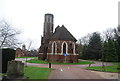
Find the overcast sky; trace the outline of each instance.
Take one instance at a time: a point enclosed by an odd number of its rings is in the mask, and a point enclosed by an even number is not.
[[[118,26],[118,1],[120,0],[0,0],[0,20],[4,20],[3,19],[7,21],[14,27],[15,27],[23,32],[18,36],[18,37],[20,41],[21,41],[28,46],[29,42],[32,41],[33,41],[31,49],[32,48],[38,48],[40,47],[41,39],[41,35],[43,35],[43,28],[44,18],[44,14],[49,13],[53,14],[54,16],[54,28],[58,25],[64,25],[73,35],[76,39],[79,39],[84,36],[90,33],[97,31],[101,32],[107,29],[108,28],[114,28]]]

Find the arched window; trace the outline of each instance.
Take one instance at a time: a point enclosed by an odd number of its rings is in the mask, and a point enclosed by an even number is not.
[[[66,53],[66,44],[64,42],[63,47],[63,54]]]
[[[72,53],[73,55],[74,51],[73,53],[74,46],[71,42],[70,47],[70,53]]]
[[[52,53],[55,54],[56,52],[56,47],[57,49],[56,44],[56,42],[53,42],[52,45]]]
[[[61,47],[61,52],[62,54],[67,53],[68,53],[68,46],[66,41],[64,41],[61,46],[62,48]]]
[[[55,42],[53,45],[53,54],[55,54]]]

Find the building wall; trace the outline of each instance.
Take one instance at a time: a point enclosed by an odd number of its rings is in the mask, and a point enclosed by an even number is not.
[[[77,49],[76,51],[77,47],[76,42],[74,41],[69,41],[57,40],[53,40],[49,42],[48,51],[49,54],[53,54],[53,50],[52,52],[53,48],[53,43],[57,43],[56,44],[55,54],[59,55],[60,53],[60,56],[63,52],[63,46],[62,48],[63,45],[61,44],[66,43],[67,45],[67,54],[69,54],[76,55],[77,53]],[[71,48],[70,50],[71,47],[70,46],[71,42],[73,45],[73,52],[71,52]]]
[[[22,50],[21,48],[17,48],[16,51],[16,57],[17,57],[30,56],[28,54],[32,53],[31,52],[26,50]]]
[[[75,41],[71,41],[67,40],[69,41],[57,40],[53,40],[49,42],[48,50],[47,57],[48,62],[59,62],[64,63],[62,62],[71,63],[77,63],[78,62],[78,58],[77,49],[76,51],[77,47],[77,46]],[[68,56],[64,56],[63,53],[63,43],[66,43],[67,45],[66,53],[69,54]],[[53,46],[54,42],[56,44],[55,47],[55,53],[53,53]],[[71,46],[69,45],[73,44],[73,52],[71,52]]]
[[[71,63],[74,59],[75,61],[73,62],[79,62],[77,61],[78,59],[77,50],[76,50],[77,48],[76,41],[64,40],[66,41],[60,40],[51,40],[50,42],[50,38],[51,38],[53,34],[54,24],[54,16],[51,14],[45,14],[44,23],[43,37],[41,37],[41,45],[39,51],[39,59],[43,60],[47,60],[46,59],[50,62],[50,60],[51,58],[56,61],[62,59],[62,61],[63,63],[64,59],[63,52],[69,54],[69,56],[67,56],[70,63],[70,60],[72,60]],[[66,46],[66,50],[63,51],[63,44],[65,49]],[[60,62],[61,62],[61,61],[57,61]],[[63,25],[62,27],[64,27]],[[55,30],[57,30],[56,28]],[[72,57],[73,55],[73,59]],[[72,48],[74,49],[71,49]]]
[[[70,55],[66,56],[62,55],[52,55],[48,54],[47,59],[48,62],[53,62],[66,63],[78,63],[78,55]]]
[[[16,57],[20,57],[24,56],[24,54],[22,50],[23,49],[17,48],[16,51]]]

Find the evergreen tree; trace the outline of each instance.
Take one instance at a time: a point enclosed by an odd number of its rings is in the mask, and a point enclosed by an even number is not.
[[[99,33],[95,32],[94,32],[92,36],[90,37],[88,46],[86,50],[86,54],[89,59],[92,59],[97,60],[102,58],[102,46],[101,37]]]
[[[120,24],[116,30],[115,28],[115,36],[117,43],[116,42],[116,47],[118,59],[119,63],[120,61]]]
[[[114,62],[118,60],[118,58],[116,50],[116,41],[112,40],[114,39],[109,39],[109,40],[104,42],[104,47],[103,51],[104,49],[103,54],[103,60],[105,61]]]
[[[118,54],[118,60],[120,63],[120,24],[118,27],[118,40],[117,38],[118,46],[117,52]]]
[[[105,41],[103,45],[103,49],[102,58],[103,61],[107,61],[107,58],[109,57],[107,57],[109,49],[108,48],[108,43]]]
[[[84,45],[82,51],[82,59],[86,59],[85,60],[89,59],[88,55],[89,56],[88,54],[90,53],[87,53],[87,45]]]

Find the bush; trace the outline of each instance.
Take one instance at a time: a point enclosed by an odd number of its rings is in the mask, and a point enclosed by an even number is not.
[[[2,49],[2,73],[6,73],[7,71],[7,67],[8,61],[14,60],[15,58],[15,50],[14,49],[6,48],[7,49]]]

